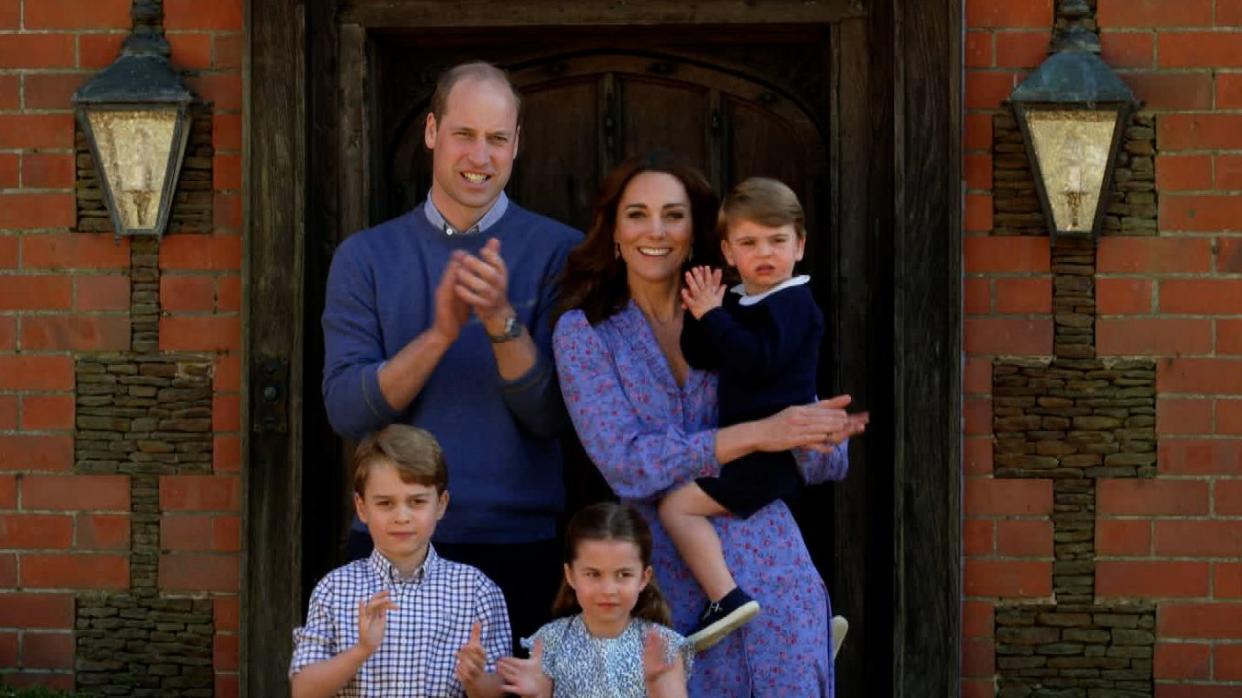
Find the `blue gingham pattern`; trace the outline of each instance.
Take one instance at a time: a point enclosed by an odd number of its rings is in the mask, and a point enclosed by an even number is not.
[[[409,580],[401,580],[395,568],[376,549],[369,558],[352,562],[329,573],[316,586],[310,600],[305,627],[294,629],[294,650],[290,670],[291,677],[305,666],[331,658],[358,643],[358,603],[387,588],[398,609],[389,611],[383,644],[372,654],[337,696],[402,696],[432,698],[465,696],[464,687],[455,678],[456,652],[468,642],[472,624],[477,620],[482,623],[481,641],[487,656],[487,671],[494,671],[496,659],[511,653],[511,632],[504,598],[496,584],[474,567],[442,559],[430,545],[426,560]]]

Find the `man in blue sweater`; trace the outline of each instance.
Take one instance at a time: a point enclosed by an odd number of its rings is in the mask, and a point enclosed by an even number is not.
[[[518,148],[520,98],[503,72],[487,63],[467,63],[448,70],[439,80],[425,128],[425,145],[433,151],[433,181],[428,200],[404,215],[348,237],[335,253],[329,274],[323,322],[326,354],[322,389],[329,418],[336,432],[354,439],[398,421],[427,429],[441,442],[447,463],[452,504],[436,532],[435,545],[443,557],[478,567],[503,589],[516,637],[532,634],[543,621],[558,586],[561,566],[555,526],[564,503],[559,432],[568,425],[552,362],[550,317],[558,278],[568,253],[581,237],[576,230],[518,207],[503,194]],[[368,535],[357,520],[350,539],[351,557],[367,554]]]

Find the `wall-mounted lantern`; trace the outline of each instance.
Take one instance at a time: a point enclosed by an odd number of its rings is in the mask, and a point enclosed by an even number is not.
[[[1099,57],[1100,45],[1096,33],[1076,26],[1058,34],[1052,41],[1049,56],[1008,98],[1024,139],[1037,190],[1054,242],[1058,235],[1097,238],[1104,216],[1117,153],[1128,118],[1139,105],[1130,89]],[[1086,5],[1079,0],[1071,0],[1065,5],[1079,7],[1085,15]]]
[[[73,97],[77,115],[99,174],[116,235],[162,235],[165,230],[190,131],[189,107],[193,98],[169,63],[169,46],[161,32],[162,8],[159,2],[136,0],[132,12],[133,30],[122,46],[121,54],[111,65],[79,89]]]

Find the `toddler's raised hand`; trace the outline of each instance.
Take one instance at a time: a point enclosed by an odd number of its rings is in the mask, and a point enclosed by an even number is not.
[[[697,266],[692,268],[685,273],[685,287],[681,290],[682,301],[686,308],[698,320],[709,311],[722,305],[725,289],[722,284],[722,272],[718,269],[712,269],[706,266]]]

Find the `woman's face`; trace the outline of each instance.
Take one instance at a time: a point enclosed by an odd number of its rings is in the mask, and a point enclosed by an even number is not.
[[[627,269],[627,277],[632,287],[635,282],[660,283],[677,280],[691,249],[693,234],[690,202],[684,185],[673,175],[661,172],[643,172],[632,178],[623,192],[617,210],[614,232],[614,240]]]

